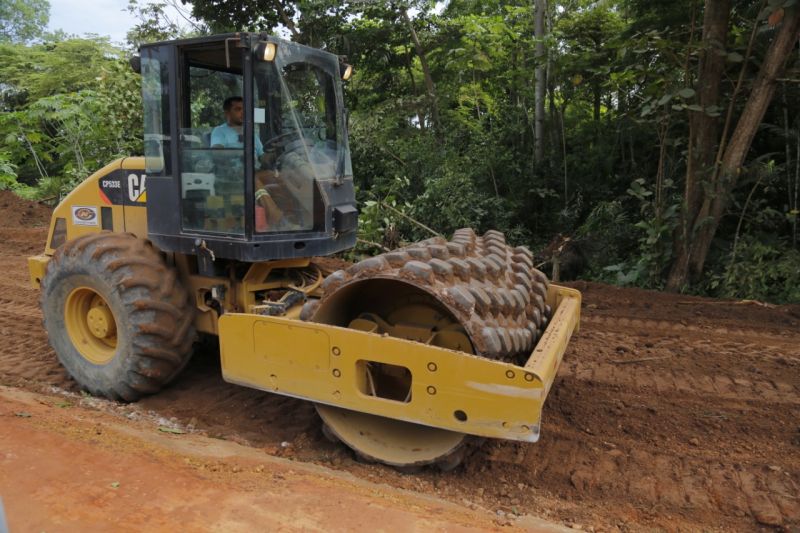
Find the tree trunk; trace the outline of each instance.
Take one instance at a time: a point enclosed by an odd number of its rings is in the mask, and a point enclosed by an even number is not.
[[[685,181],[684,198],[680,221],[673,238],[673,250],[676,256],[667,283],[667,290],[679,290],[687,282],[690,257],[690,248],[694,230],[692,226],[703,203],[703,182],[710,179],[713,169],[719,134],[719,118],[710,116],[704,112],[690,112],[689,119],[690,146]],[[720,103],[720,88],[725,69],[726,54],[725,50],[731,7],[730,0],[706,0],[704,10],[702,44],[698,68],[698,83],[696,87],[698,104],[705,108]]]
[[[670,282],[680,282],[675,285],[670,284],[667,288],[680,288],[688,278],[696,280],[702,273],[712,240],[728,204],[731,195],[736,185],[751,144],[775,91],[776,79],[780,73],[797,40],[800,29],[800,9],[787,10],[782,25],[770,45],[762,62],[750,94],[734,130],[711,177],[710,190],[703,193],[703,202],[696,216],[692,221],[692,226],[696,232],[689,244],[682,280],[674,279],[670,272]]]
[[[732,192],[735,188],[754,137],[772,100],[776,86],[776,80],[783,68],[788,57],[797,41],[800,30],[800,9],[787,10],[783,23],[768,50],[755,81],[749,98],[741,114],[729,143],[725,148],[724,154],[714,182],[714,192],[707,199],[700,214],[704,216],[706,205],[710,205],[709,211],[710,219],[709,224],[701,227],[697,237],[696,252],[693,256],[690,266],[690,276],[698,277],[702,272],[712,239],[728,204]]]
[[[535,0],[534,29],[536,41],[535,50],[535,59],[536,63],[535,74],[535,121],[534,158],[537,163],[541,163],[544,158],[544,131],[545,109],[545,86],[546,82],[545,71],[545,64],[546,54],[544,42],[545,35],[544,24],[545,11],[546,7],[545,0]]]
[[[553,87],[552,82],[548,81],[547,91],[548,109],[548,122],[549,140],[551,148],[554,152],[561,146],[560,131],[558,112],[555,101],[554,87]]]
[[[418,94],[416,82],[413,72],[413,68],[411,54],[407,47],[405,56],[407,60],[405,64],[409,76],[410,82],[414,97],[414,107],[415,107],[420,130],[425,131],[426,127],[423,109],[418,105],[419,103],[417,98]]]
[[[601,116],[602,88],[599,82],[592,82],[593,102],[593,120],[595,124],[599,123]],[[595,128],[595,132],[598,133],[600,132],[600,128]]]
[[[565,112],[567,105],[567,101],[564,101],[561,106],[560,113],[561,136],[562,150],[562,156],[564,180],[564,209],[567,210],[568,206],[568,178],[567,155],[566,141],[565,120]]]
[[[420,61],[425,83],[431,111],[434,130],[437,132],[437,138],[441,134],[439,113],[435,85],[430,70],[426,54],[405,8],[401,8],[400,13],[410,33],[414,45],[415,51]]]

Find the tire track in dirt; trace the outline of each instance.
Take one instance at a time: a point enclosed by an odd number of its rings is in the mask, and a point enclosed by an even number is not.
[[[71,387],[71,382],[62,367],[58,364],[56,356],[50,347],[46,335],[41,328],[41,318],[34,309],[21,306],[3,306],[4,311],[0,316],[0,338],[6,340],[0,346],[0,382],[13,385],[38,383],[66,388]]]
[[[624,501],[633,501],[648,506],[658,506],[691,514],[696,511],[716,510],[726,515],[740,518],[751,516],[761,524],[778,526],[787,521],[797,521],[800,517],[796,503],[797,491],[782,470],[770,470],[768,465],[757,465],[737,467],[727,465],[722,466],[712,460],[676,457],[644,450],[621,450],[616,448],[598,453],[582,443],[566,440],[562,449],[554,450],[557,455],[583,459],[568,474],[570,483],[577,492],[594,494],[609,501],[617,494],[626,494]],[[560,467],[550,461],[542,476],[564,475]]]
[[[609,331],[626,331],[633,335],[650,336],[657,332],[666,335],[672,334],[683,335],[689,332],[702,334],[705,339],[715,339],[722,341],[739,338],[747,340],[757,338],[766,346],[780,346],[792,344],[792,335],[785,332],[779,333],[744,327],[738,328],[716,327],[706,327],[680,322],[673,322],[665,320],[652,320],[636,318],[597,316],[590,315],[583,318],[583,324],[594,329]]]
[[[0,241],[0,300],[0,375],[0,383],[29,387],[50,386],[75,389],[73,383],[59,364],[42,328],[42,319],[39,307],[39,293],[30,285],[27,267],[27,256],[41,253],[46,237],[50,210],[43,206],[13,198],[5,191],[0,191]]]
[[[654,523],[670,529],[709,527],[751,532],[756,526],[795,527],[800,521],[800,371],[797,328],[793,329],[795,319],[781,310],[766,312],[775,315],[763,322],[740,310],[723,317],[724,329],[705,322],[691,323],[695,309],[676,306],[642,307],[638,318],[593,315],[599,304],[627,314],[626,301],[666,300],[663,294],[590,286],[585,297],[582,331],[572,342],[545,408],[542,441],[532,446],[496,441],[485,446],[482,458],[494,464],[492,469],[510,488],[497,494],[514,493],[513,486],[538,486],[561,501],[581,502],[582,510],[571,510],[571,517],[593,523],[593,513],[616,515],[617,526],[625,529],[629,523]],[[683,526],[663,521],[665,514],[687,521]],[[787,321],[787,330],[774,331],[775,322]],[[536,503],[517,493],[524,508]],[[593,300],[592,291],[603,293]]]
[[[795,343],[783,342],[771,345],[753,341],[758,333],[740,338],[727,336],[725,340],[709,338],[705,332],[684,331],[681,335],[663,336],[650,332],[584,330],[584,334],[575,343],[579,349],[583,343],[588,344],[585,357],[577,357],[565,362],[561,369],[562,375],[569,375],[581,380],[629,386],[643,390],[668,391],[743,400],[763,400],[772,402],[797,404],[800,400],[800,383],[795,369],[800,369],[800,354]]]
[[[38,307],[38,302],[35,304],[31,303],[29,298],[20,299],[8,298],[0,298],[0,306],[6,314],[9,314],[26,321],[30,320],[41,323],[42,318],[41,313]],[[0,283],[0,293],[2,293],[3,285]]]
[[[780,379],[756,379],[750,380],[722,374],[711,376],[694,376],[687,374],[676,375],[671,371],[660,372],[646,368],[628,368],[622,369],[612,364],[587,364],[575,363],[567,370],[579,380],[605,383],[620,386],[630,386],[642,391],[653,390],[660,393],[671,392],[711,396],[718,398],[742,400],[763,400],[771,402],[800,405],[797,386]]]
[[[710,395],[688,399],[675,391],[651,391],[645,398],[637,387],[580,380],[567,374],[561,378],[546,408],[542,439],[536,446],[498,442],[490,443],[484,451],[485,459],[494,462],[493,471],[508,479],[507,486],[521,485],[540,487],[564,500],[581,502],[589,509],[604,508],[607,515],[631,503],[640,510],[657,509],[656,515],[679,515],[691,523],[737,530],[752,530],[754,522],[764,525],[783,526],[800,523],[800,492],[795,481],[800,471],[797,450],[800,439],[797,422],[800,412],[795,401],[789,412],[770,402],[737,401],[722,402]],[[520,494],[523,506],[535,504]],[[583,519],[591,521],[590,512],[583,512]],[[497,500],[504,499],[501,491]]]

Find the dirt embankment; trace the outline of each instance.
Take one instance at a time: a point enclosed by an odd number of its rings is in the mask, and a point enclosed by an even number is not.
[[[135,405],[106,407],[123,422],[149,411],[188,431],[232,441],[266,454],[314,464],[490,513],[500,524],[514,524],[517,515],[537,515],[565,524],[606,531],[639,531],[648,529],[749,531],[800,528],[800,306],[764,306],[757,303],[722,301],[576,282],[584,297],[582,329],[572,341],[545,409],[540,443],[487,442],[456,471],[446,474],[428,470],[410,477],[381,466],[357,463],[347,449],[324,440],[314,408],[307,403],[223,383],[214,350],[198,353],[181,377],[166,390]],[[0,384],[35,391],[79,391],[57,363],[41,326],[37,292],[29,287],[25,258],[43,249],[49,210],[0,192],[0,299],[5,312],[0,315]]]

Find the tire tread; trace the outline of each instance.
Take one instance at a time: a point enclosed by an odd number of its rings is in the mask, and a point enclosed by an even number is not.
[[[65,368],[78,383],[93,394],[116,400],[135,401],[144,395],[156,392],[173,379],[188,361],[196,335],[194,328],[194,311],[189,292],[184,289],[173,269],[167,266],[159,252],[147,241],[131,234],[104,231],[70,240],[57,250],[49,263],[42,284],[41,302],[46,330],[51,344]],[[116,300],[124,316],[115,316],[118,328],[125,328],[128,340],[119,346],[113,360],[106,365],[93,365],[82,357],[72,345],[67,332],[60,325],[58,314],[63,312],[63,294],[57,287],[74,275],[99,278],[109,292],[102,297]],[[112,364],[119,357],[119,363]]]

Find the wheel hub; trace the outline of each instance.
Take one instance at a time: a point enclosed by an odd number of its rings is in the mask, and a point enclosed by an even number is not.
[[[115,336],[116,328],[113,316],[107,306],[100,306],[92,307],[87,314],[87,323],[92,334],[99,339],[107,339]]]
[[[80,355],[92,363],[101,365],[106,364],[112,360],[116,352],[117,342],[117,332],[116,321],[111,310],[103,297],[92,288],[80,287],[73,290],[66,299],[64,310],[64,324],[73,345]]]

